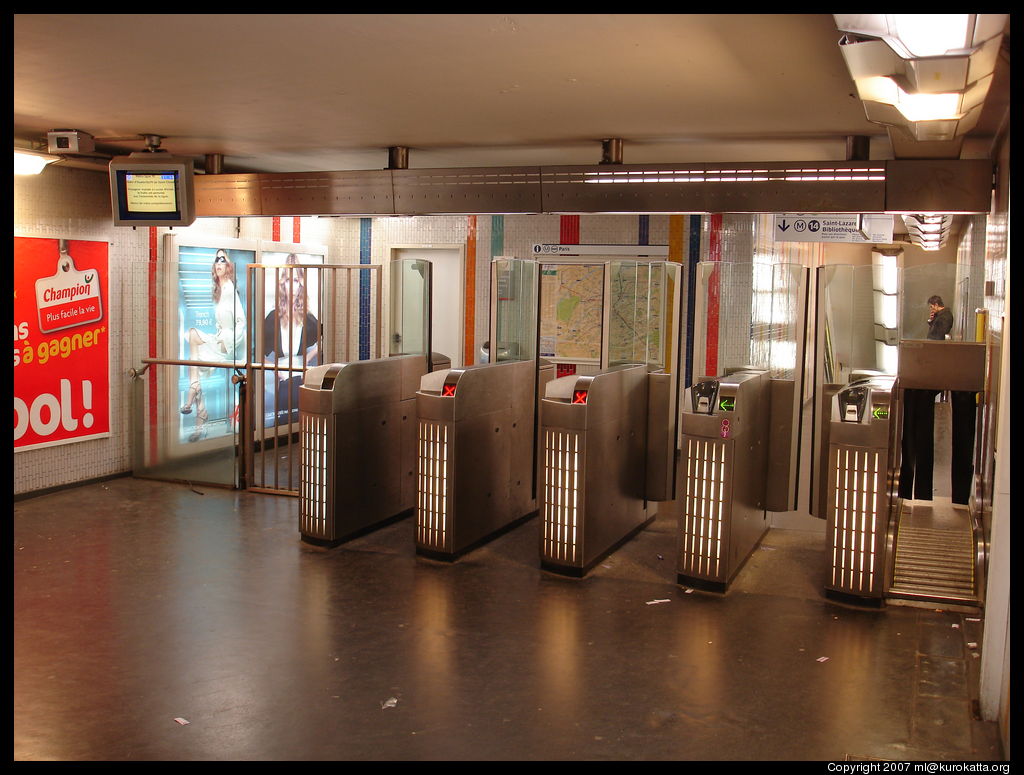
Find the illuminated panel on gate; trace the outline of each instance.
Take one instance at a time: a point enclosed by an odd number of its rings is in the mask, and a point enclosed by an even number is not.
[[[588,390],[574,390],[571,403],[574,404],[586,404],[588,396]]]
[[[419,421],[418,451],[417,502],[416,510],[417,542],[422,546],[435,549],[446,549],[448,538],[449,503],[448,499],[449,453],[449,429],[447,424],[425,421]]]
[[[300,529],[304,534],[316,537],[328,538],[327,531],[329,511],[328,482],[328,420],[327,416],[303,413],[300,428],[300,497],[299,501]]]
[[[876,451],[839,448],[836,452],[833,472],[834,494],[831,506],[833,513],[832,584],[835,588],[854,593],[867,593],[873,591],[875,583],[876,560],[881,519],[879,509],[885,499],[880,497],[880,455]]]
[[[456,383],[447,383],[442,385],[441,396],[447,397],[451,397],[455,396],[456,392]]]
[[[685,500],[681,531],[680,570],[684,574],[717,579],[721,572],[721,567],[725,497],[725,479],[727,471],[726,446],[723,441],[688,438],[685,479]]]
[[[547,429],[544,432],[544,473],[543,536],[544,556],[552,560],[574,563],[580,555],[579,516],[579,491],[581,476],[580,433]]]

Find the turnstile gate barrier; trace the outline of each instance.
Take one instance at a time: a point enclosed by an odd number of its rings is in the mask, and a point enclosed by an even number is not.
[[[890,526],[898,501],[893,490],[893,473],[898,445],[897,423],[898,405],[894,398],[894,376],[874,376],[852,382],[838,391],[832,399],[827,472],[827,543],[829,566],[826,592],[881,602],[888,588],[890,545]]]
[[[662,372],[649,373],[647,365],[623,365],[589,376],[565,376],[549,382],[541,403],[541,512],[543,517],[541,564],[546,570],[579,577],[647,525],[655,516],[648,501],[672,498],[672,470],[675,454],[675,425],[670,421],[674,408],[670,374]]]
[[[439,371],[424,376],[416,395],[417,425],[416,546],[418,554],[450,562],[536,514],[537,508],[537,397],[553,374],[553,366],[543,360],[495,362]]]
[[[333,546],[408,513],[415,506],[416,432],[415,400],[421,377],[433,369],[448,368],[450,359],[434,352],[429,361],[424,354],[404,355],[372,360],[328,364],[307,369],[299,394],[300,430],[300,464],[299,527],[302,540],[310,543]]]
[[[743,369],[721,377],[703,377],[687,390],[681,414],[682,436],[680,493],[684,504],[679,519],[680,536],[677,569],[677,582],[723,592],[768,530],[766,507],[770,381],[767,370]]]

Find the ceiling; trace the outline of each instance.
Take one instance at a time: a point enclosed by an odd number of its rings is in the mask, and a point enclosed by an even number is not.
[[[97,151],[109,155],[144,149],[141,135],[160,135],[163,150],[198,159],[221,154],[224,172],[290,172],[386,168],[391,146],[407,147],[409,168],[595,164],[602,160],[602,140],[620,138],[624,163],[844,160],[849,136],[869,136],[871,159],[894,158],[893,145],[884,127],[867,122],[838,48],[840,35],[830,14],[14,14],[14,130],[16,140],[43,142],[48,129],[78,129],[97,137]],[[982,120],[957,154],[985,158],[1009,106],[1008,40]]]

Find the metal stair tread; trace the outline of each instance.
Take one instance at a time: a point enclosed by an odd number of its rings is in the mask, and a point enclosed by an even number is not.
[[[894,583],[890,587],[890,593],[911,594],[920,594],[939,597],[948,596],[953,596],[950,589],[944,588],[921,585],[916,585],[912,586]],[[973,589],[961,588],[957,590],[952,590],[957,592],[957,596],[976,597]]]
[[[916,566],[929,566],[939,568],[974,568],[973,556],[967,557],[963,555],[945,556],[914,554],[902,554],[898,553],[895,559],[897,565],[904,564]]]
[[[902,533],[899,536],[900,542],[911,545],[928,546],[965,546],[973,544],[973,538],[970,536],[963,536],[943,537],[939,538],[933,537],[928,537],[908,536]]]
[[[965,589],[973,593],[973,584],[950,580],[932,579],[918,579],[903,577],[899,577],[893,580],[893,587],[909,588],[954,589]]]
[[[951,558],[949,562],[939,562],[932,558],[902,557],[898,556],[896,562],[896,568],[932,568],[939,572],[946,572],[973,573],[973,562],[960,559],[955,559]]]

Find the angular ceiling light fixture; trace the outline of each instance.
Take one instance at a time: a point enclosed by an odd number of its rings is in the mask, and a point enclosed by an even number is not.
[[[24,148],[14,147],[14,162],[13,173],[17,175],[35,175],[40,173],[48,164],[59,161],[61,157]]]
[[[916,214],[902,216],[908,231],[908,235],[912,243],[927,251],[940,250],[946,243],[951,231],[953,216],[948,214]]]
[[[918,141],[948,141],[965,134],[977,124],[996,66],[1009,14],[834,14],[837,27],[844,34],[838,43],[864,106],[867,119],[875,123],[906,128]]]

